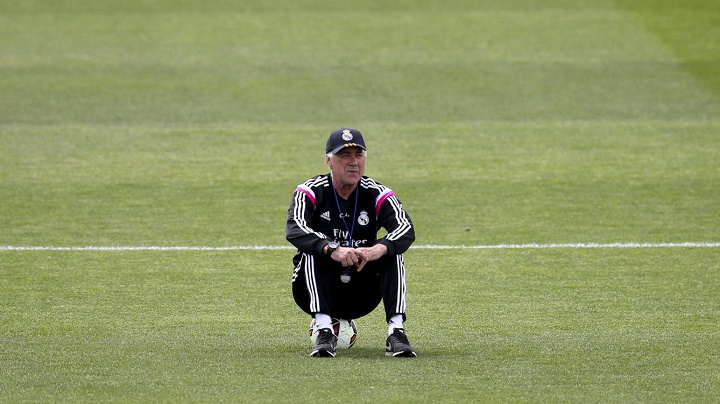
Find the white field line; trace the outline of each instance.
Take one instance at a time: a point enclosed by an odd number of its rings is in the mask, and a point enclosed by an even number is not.
[[[669,243],[639,243],[630,242],[626,243],[580,243],[554,244],[538,244],[534,243],[524,244],[471,245],[422,245],[412,246],[411,249],[428,250],[473,249],[577,249],[600,248],[623,248],[627,249],[648,248],[720,248],[720,242],[691,242]],[[258,245],[254,246],[230,246],[222,247],[200,246],[78,246],[74,247],[50,246],[0,246],[0,251],[223,251],[246,250],[293,250],[293,246],[267,246]]]

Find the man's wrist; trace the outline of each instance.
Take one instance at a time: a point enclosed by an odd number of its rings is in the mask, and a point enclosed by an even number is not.
[[[394,254],[394,246],[389,242],[384,239],[381,239],[377,244],[385,247],[385,251],[384,255],[390,255]]]
[[[323,250],[323,255],[327,256],[331,256],[333,252],[339,248],[339,243],[335,241],[332,241],[327,244],[326,245]]]

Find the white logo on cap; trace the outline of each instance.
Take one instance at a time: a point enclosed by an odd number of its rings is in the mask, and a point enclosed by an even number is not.
[[[350,130],[346,129],[344,131],[343,129],[342,139],[346,141],[349,141],[353,139],[353,136]]]

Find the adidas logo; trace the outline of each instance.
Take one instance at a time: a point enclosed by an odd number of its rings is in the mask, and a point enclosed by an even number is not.
[[[320,215],[320,217],[328,221],[331,221],[331,216],[329,211],[326,211]]]

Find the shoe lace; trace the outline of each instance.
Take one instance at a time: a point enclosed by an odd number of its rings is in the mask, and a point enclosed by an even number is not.
[[[333,334],[328,330],[326,329],[322,329],[318,331],[317,342],[319,344],[331,344],[332,342],[332,338]]]
[[[405,333],[399,329],[395,329],[392,335],[398,342],[409,345],[409,342],[407,337]]]

